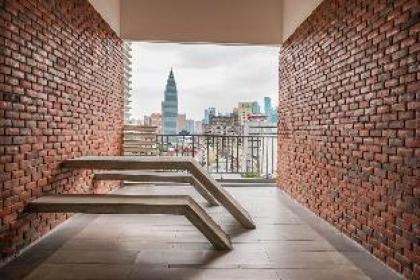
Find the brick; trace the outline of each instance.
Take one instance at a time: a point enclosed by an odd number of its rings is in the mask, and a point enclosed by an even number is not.
[[[2,179],[0,195],[0,242],[1,246],[0,261],[14,255],[25,245],[41,236],[65,219],[63,215],[56,215],[29,217],[20,214],[27,202],[49,190],[63,191],[77,193],[91,192],[88,187],[91,183],[91,172],[69,172],[59,168],[60,160],[78,155],[97,154],[119,155],[121,151],[121,140],[123,101],[123,91],[121,82],[123,75],[123,63],[122,42],[86,0],[68,1],[0,0],[0,24],[2,31],[0,38],[0,156],[0,178]],[[113,182],[100,185],[96,192],[107,192],[119,186]],[[77,38],[74,44],[65,43],[69,38]],[[20,22],[23,16],[27,20],[24,25]],[[54,137],[49,137],[50,130]]]
[[[411,279],[420,278],[419,254],[417,221],[413,220],[413,212],[418,213],[418,199],[420,192],[418,185],[418,168],[420,128],[418,95],[420,91],[418,54],[419,48],[418,1],[342,1],[324,0],[318,7],[281,47],[279,75],[280,84],[279,95],[280,123],[278,129],[278,185],[293,197],[358,242],[391,267]],[[334,137],[319,138],[310,125],[320,120],[332,120],[333,125],[324,128],[323,134]],[[339,41],[344,42],[348,47],[344,53],[335,49]],[[369,7],[369,17],[373,22],[366,23],[365,15],[360,7]],[[331,200],[330,193],[338,193],[340,200]],[[350,65],[352,71],[347,70],[342,61]],[[329,165],[334,165],[334,172],[329,172]],[[363,214],[360,214],[360,203],[363,203]],[[323,37],[313,36],[314,30]],[[368,234],[360,229],[369,229]]]

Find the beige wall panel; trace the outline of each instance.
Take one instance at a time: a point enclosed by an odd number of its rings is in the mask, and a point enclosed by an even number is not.
[[[121,36],[126,39],[137,40],[160,41],[191,42],[234,43],[267,44],[277,45],[281,43],[282,35],[282,21],[281,14],[282,4],[281,0],[173,0],[122,0],[121,5]]]
[[[296,29],[312,12],[323,0],[283,0],[283,29],[282,27],[283,41],[284,41],[291,35],[293,34]]]
[[[121,0],[89,0],[89,1],[96,10],[100,13],[103,18],[110,26],[116,33],[119,37],[120,35],[120,12]]]

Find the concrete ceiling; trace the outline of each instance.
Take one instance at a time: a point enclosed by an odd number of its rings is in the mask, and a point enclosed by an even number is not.
[[[317,7],[321,0],[106,0],[88,0],[118,34],[124,39],[136,41],[155,41],[176,42],[197,43],[248,44],[279,45],[288,38],[307,16]]]

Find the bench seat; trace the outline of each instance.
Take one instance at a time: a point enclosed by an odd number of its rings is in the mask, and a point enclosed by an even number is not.
[[[60,195],[51,195],[43,196],[30,202],[27,206],[27,211],[41,213],[78,213],[101,214],[159,214],[182,215],[186,217],[198,230],[204,234],[217,250],[228,250],[232,249],[230,238],[214,221],[204,210],[201,206],[194,201],[190,196],[171,195],[165,196],[158,196],[154,195],[150,196],[106,194],[95,194],[91,195],[75,194],[64,194]]]
[[[181,183],[185,183],[190,184],[208,201],[211,206],[215,206],[219,205],[216,199],[204,188],[202,184],[195,179],[191,174],[183,172],[162,172],[144,171],[122,170],[111,170],[109,171],[105,171],[95,172],[93,177],[94,181],[109,180],[124,180],[138,182],[162,182]]]
[[[255,229],[256,225],[249,214],[235,198],[228,192],[196,161],[189,157],[152,156],[84,156],[77,158],[64,160],[61,164],[61,168],[84,169],[111,170],[181,170],[190,172],[194,177],[217,201],[229,211],[244,228],[251,229]]]

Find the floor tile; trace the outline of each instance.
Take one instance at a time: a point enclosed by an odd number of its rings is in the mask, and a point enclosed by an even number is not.
[[[107,251],[101,250],[96,251],[90,250],[59,250],[46,260],[47,263],[62,264],[129,264],[133,264],[139,251],[133,250],[118,250],[111,250]]]
[[[339,280],[369,280],[370,278],[368,277],[359,270],[355,268],[339,267],[334,268],[322,269],[287,269],[277,270],[277,273],[281,280]]]
[[[158,194],[179,193],[192,195],[224,230],[231,236],[234,250],[222,252],[215,250],[211,244],[185,217],[170,215],[76,215],[70,220],[40,242],[40,246],[36,246],[0,270],[0,280],[6,275],[18,275],[15,279],[54,279],[147,279],[217,280],[230,279],[282,280],[309,279],[317,280],[344,279],[398,279],[398,275],[392,272],[353,242],[342,235],[312,214],[303,214],[284,193],[275,188],[234,187],[227,189],[250,213],[257,225],[256,230],[246,230],[221,206],[209,207],[193,188],[186,186],[143,186],[139,187],[131,186],[118,191],[127,194]]]
[[[123,265],[101,264],[43,264],[24,279],[27,280],[85,280],[89,279],[111,280],[122,279],[120,280],[128,279],[129,276],[133,267],[132,265]]]

